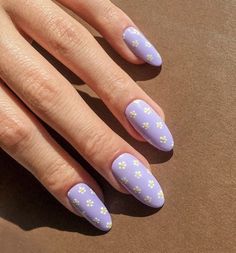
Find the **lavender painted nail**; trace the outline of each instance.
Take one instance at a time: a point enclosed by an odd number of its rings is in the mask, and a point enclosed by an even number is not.
[[[162,119],[145,101],[137,99],[130,103],[127,107],[125,111],[126,116],[129,121],[136,130],[150,143],[157,148],[163,151],[169,151],[173,149],[174,143],[173,138],[168,128]]]
[[[112,164],[112,170],[114,175],[121,184],[136,198],[143,203],[149,206],[156,208],[163,206],[164,202],[164,196],[161,187],[155,178],[147,168],[136,158],[132,154],[124,153],[114,160]]]
[[[151,65],[158,66],[162,65],[162,59],[160,55],[156,49],[155,48],[140,31],[133,27],[129,27],[124,30],[123,37],[124,40],[127,45],[134,54],[143,60]]]
[[[82,215],[92,224],[96,227],[101,230],[106,231],[110,230],[112,226],[112,222],[111,217],[108,211],[102,202],[91,188],[87,185],[83,183],[79,183],[71,188],[68,192],[67,195],[70,202],[77,212]]]

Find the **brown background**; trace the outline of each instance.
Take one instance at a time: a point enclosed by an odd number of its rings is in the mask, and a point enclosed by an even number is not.
[[[157,151],[148,145],[139,143],[131,139],[106,109],[99,99],[76,77],[51,58],[47,56],[62,73],[79,89],[81,94],[91,107],[117,132],[148,158],[153,167],[154,173],[159,179],[164,189],[166,200],[165,206],[158,212],[149,209],[132,198],[116,192],[100,177],[96,176],[104,191],[108,207],[113,216],[113,229],[106,235],[96,230],[86,222],[65,210],[33,177],[3,152],[0,152],[0,253],[105,252],[208,252],[227,253],[236,252],[235,209],[235,138],[234,134],[235,106],[233,94],[235,86],[236,37],[235,30],[236,2],[232,0],[164,0],[115,0],[114,2],[125,11],[158,47],[164,60],[164,64],[162,70],[146,66],[132,66],[120,58],[101,38],[96,38],[111,55],[138,83],[156,101],[162,106],[166,113],[167,121],[174,135],[176,144],[173,154],[165,154]],[[50,130],[57,139],[78,160],[82,160],[71,147]],[[46,54],[39,46],[34,45],[41,53]]]

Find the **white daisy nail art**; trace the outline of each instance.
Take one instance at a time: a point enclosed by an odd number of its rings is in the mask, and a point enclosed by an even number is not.
[[[152,62],[153,58],[153,55],[149,54],[146,56],[146,60],[150,62]]]
[[[73,206],[75,211],[86,219],[93,225],[99,229],[104,230],[102,231],[107,231],[111,228],[106,226],[107,224],[111,224],[111,217],[107,209],[104,205],[102,201],[101,201],[93,190],[87,185],[83,183],[79,183],[74,186],[68,191],[67,196],[69,201]]]
[[[105,207],[101,207],[100,212],[100,213],[104,215],[108,212],[106,208]]]
[[[159,200],[160,199],[164,199],[164,195],[162,190],[160,190],[157,195],[158,195]]]
[[[145,113],[149,115],[151,114],[151,108],[149,107],[145,107],[144,109],[144,113]]]
[[[142,193],[141,192],[141,188],[139,186],[135,186],[133,189],[134,192],[138,194]]]
[[[132,40],[132,46],[134,47],[138,47],[139,45],[139,44],[138,40],[134,40],[133,42]]]
[[[89,198],[86,202],[86,205],[89,207],[93,207],[94,203],[95,202],[90,199]]]
[[[120,162],[119,163],[119,169],[125,169],[126,167],[126,162],[124,161]]]
[[[130,114],[131,119],[132,118],[136,118],[137,114],[135,111],[131,111]]]
[[[143,124],[142,122],[142,126],[144,129],[148,129],[149,127],[149,122],[144,122]]]
[[[127,184],[128,183],[128,179],[125,177],[124,177],[120,179],[122,183]]]
[[[165,136],[160,136],[160,142],[163,143],[167,143],[167,137]]]
[[[142,175],[141,171],[135,171],[135,177],[139,179],[140,177],[141,179]]]
[[[154,180],[149,180],[148,183],[148,187],[153,188],[154,188],[155,185]]]
[[[163,123],[161,122],[157,122],[156,125],[157,128],[162,129],[163,127]]]
[[[84,194],[86,191],[85,187],[79,187],[79,188],[78,192],[82,194]]]
[[[152,199],[152,197],[148,196],[147,195],[144,199],[145,202],[151,203]]]
[[[99,220],[96,216],[93,220],[95,223],[99,224],[100,222],[100,218]]]
[[[112,222],[107,222],[106,225],[106,227],[110,229],[112,226]]]
[[[138,166],[139,166],[139,161],[137,160],[133,160],[133,165]]]
[[[79,202],[80,204],[79,200],[75,199],[73,199],[72,203],[74,204],[72,205],[79,206]]]

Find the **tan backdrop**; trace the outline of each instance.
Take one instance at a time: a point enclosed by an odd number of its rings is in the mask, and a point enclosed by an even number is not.
[[[44,55],[79,89],[82,96],[103,120],[148,158],[153,167],[154,173],[159,179],[164,189],[167,204],[157,213],[140,204],[131,197],[122,195],[114,190],[100,177],[96,175],[104,190],[106,201],[113,218],[113,229],[105,235],[96,230],[85,221],[75,216],[65,209],[26,171],[3,152],[0,152],[0,253],[106,252],[149,252],[157,253],[198,252],[231,253],[236,252],[235,242],[236,234],[234,229],[235,221],[235,162],[235,138],[234,134],[235,118],[235,103],[233,93],[235,87],[236,35],[236,2],[232,0],[225,1],[221,0],[184,0],[180,1],[172,0],[114,0],[114,2],[130,15],[136,23],[158,47],[164,60],[164,64],[162,70],[146,66],[134,66],[125,62],[91,29],[103,47],[138,83],[150,95],[162,106],[166,113],[167,121],[174,135],[176,145],[172,155],[159,152],[147,144],[142,144],[131,139],[111,115],[98,98],[75,76],[52,58],[46,55],[45,51],[37,45],[34,46]],[[88,167],[78,154],[63,140],[50,130],[57,140],[78,160]]]

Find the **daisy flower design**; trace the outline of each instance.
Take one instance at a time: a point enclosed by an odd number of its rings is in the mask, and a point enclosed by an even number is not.
[[[151,62],[153,59],[153,55],[149,54],[146,56],[147,61]]]
[[[164,199],[164,195],[162,190],[160,190],[157,194],[158,198],[160,199]]]
[[[139,161],[137,160],[133,160],[133,165],[138,166],[139,166]]]
[[[154,188],[155,185],[154,180],[149,180],[148,183],[148,187],[152,188],[150,189]]]
[[[119,167],[119,169],[125,169],[126,167],[126,163],[127,162],[123,161],[118,163]]]
[[[94,205],[94,201],[93,201],[90,199],[89,198],[86,202],[86,204],[88,207],[92,207]]]
[[[141,188],[139,186],[135,186],[133,189],[133,190],[136,194],[140,194],[141,192]]]
[[[135,171],[135,177],[139,179],[140,177],[141,179],[142,175],[141,171]]]
[[[140,45],[139,44],[138,40],[134,40],[133,42],[132,40],[132,46],[136,48]]]
[[[161,122],[157,122],[156,125],[157,128],[162,129],[163,127],[163,123]]]
[[[135,111],[131,111],[130,114],[131,119],[132,118],[136,118],[137,114]]]
[[[78,192],[82,194],[84,194],[86,191],[85,187],[80,186]]]
[[[120,179],[122,183],[127,184],[128,183],[128,179],[125,177],[124,177]]]
[[[149,115],[151,114],[151,108],[149,107],[145,107],[144,109],[144,113],[145,113]]]
[[[106,228],[109,228],[109,230],[112,226],[112,222],[107,222],[106,224]]]
[[[150,196],[146,196],[144,199],[145,202],[151,203],[152,199]]]
[[[149,122],[145,122],[143,123],[142,124],[142,128],[146,129],[146,131],[149,127]]]
[[[99,224],[100,222],[100,218],[99,220],[96,216],[93,220],[95,223]]]
[[[165,136],[160,136],[160,142],[165,144],[166,142],[167,144],[167,137]]]
[[[101,207],[100,212],[100,213],[104,215],[108,212],[106,208],[105,207]]]
[[[72,204],[76,206],[79,206],[79,202],[80,204],[79,200],[75,199],[73,199]]]

